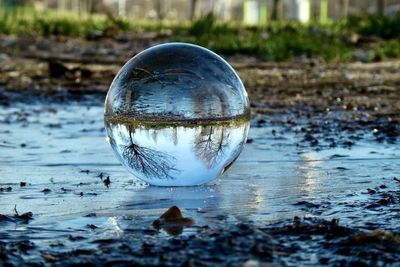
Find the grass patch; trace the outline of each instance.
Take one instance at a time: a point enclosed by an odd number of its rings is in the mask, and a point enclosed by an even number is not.
[[[114,34],[132,31],[136,32],[151,31],[158,32],[172,28],[178,32],[186,26],[181,24],[176,26],[171,23],[166,22],[162,23],[147,21],[135,21],[118,18],[102,14],[84,14],[80,15],[74,12],[53,10],[49,9],[44,11],[38,11],[32,8],[27,7],[23,8],[9,8],[0,10],[0,33],[22,35],[49,36],[66,36],[85,37],[94,32],[105,32],[113,29]]]
[[[334,27],[315,25],[305,25],[295,22],[279,22],[270,24],[268,27],[246,27],[234,26],[226,24],[219,24],[215,22],[210,22],[210,18],[207,17],[195,22],[189,27],[187,35],[177,37],[177,41],[183,41],[195,43],[209,48],[219,53],[228,54],[234,54],[238,53],[242,54],[253,55],[269,60],[280,61],[300,56],[311,57],[319,57],[327,61],[349,61],[352,57],[352,48],[347,46],[338,30]]]
[[[73,36],[83,36],[92,31],[99,30],[103,30],[111,26],[113,22],[105,16],[86,16],[82,18],[77,14],[69,12],[62,12],[47,10],[40,13],[32,8],[9,8],[1,11],[0,14],[0,32],[7,34],[15,34],[19,35],[26,34],[46,36],[54,35]]]
[[[372,55],[370,60],[381,60],[400,57],[400,14],[393,17],[351,17],[347,20],[335,21],[325,24],[314,22],[307,25],[292,21],[285,21],[271,22],[265,27],[247,27],[238,23],[222,23],[218,21],[211,15],[200,18],[192,23],[186,22],[167,22],[126,20],[99,14],[91,15],[85,14],[81,16],[72,12],[49,10],[39,12],[30,7],[20,8],[8,8],[0,11],[0,32],[6,34],[25,34],[39,36],[51,36],[55,35],[87,37],[94,32],[108,33],[104,36],[112,36],[119,33],[130,32],[138,33],[147,32],[168,32],[172,33],[170,41],[180,41],[194,43],[208,48],[216,52],[228,55],[239,54],[253,55],[267,60],[280,61],[286,60],[296,57],[315,57],[327,61],[350,61],[355,59],[355,51],[365,50]],[[356,33],[361,41],[353,42],[347,37]]]
[[[389,39],[400,38],[400,13],[396,16],[390,17],[385,17],[373,16],[366,18],[359,17],[355,16],[349,18],[345,26],[348,29],[358,33],[365,36],[376,36],[385,39]]]
[[[373,49],[376,59],[383,60],[391,59],[400,58],[400,38],[396,39],[394,39],[379,43],[379,45]]]
[[[175,40],[195,43],[209,48],[219,53],[228,54],[234,54],[238,53],[257,56],[267,60],[281,61],[290,59],[294,57],[316,57],[326,61],[346,62],[359,59],[354,55],[356,50],[362,50],[372,55],[371,60],[382,60],[392,58],[400,58],[400,15],[392,17],[370,17],[360,18],[352,17],[347,20],[335,21],[325,24],[316,23],[304,24],[292,21],[286,21],[270,22],[267,27],[244,27],[240,25],[220,24],[211,16],[204,17],[196,21],[189,27],[186,35],[178,36]],[[351,35],[356,35],[358,40],[352,40]]]

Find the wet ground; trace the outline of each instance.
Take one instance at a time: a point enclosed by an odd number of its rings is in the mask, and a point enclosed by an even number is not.
[[[400,151],[398,142],[377,142],[374,132],[357,132],[364,137],[350,146],[327,147],[311,144],[304,136],[301,125],[290,128],[266,121],[261,128],[255,115],[248,142],[238,161],[220,179],[205,186],[176,188],[164,188],[148,186],[128,173],[115,157],[105,139],[101,102],[95,100],[86,102],[25,104],[17,103],[11,107],[3,107],[0,115],[2,152],[0,159],[1,168],[0,211],[4,216],[0,217],[1,228],[0,259],[5,263],[19,263],[26,260],[32,263],[60,265],[83,262],[108,262],[112,264],[163,264],[176,265],[188,261],[196,265],[209,265],[228,263],[239,265],[251,259],[261,262],[272,262],[284,265],[299,264],[339,264],[357,261],[381,264],[386,263],[397,264],[399,243],[399,221],[400,181],[395,179],[400,176],[399,161]],[[156,230],[151,223],[173,204],[181,208],[184,215],[193,218],[194,224],[171,232],[179,236],[173,237],[164,229]],[[371,248],[346,243],[359,236],[371,240],[372,251],[379,251],[371,258],[360,257]],[[20,217],[27,212],[32,212],[32,217]]]
[[[16,57],[10,52],[3,59],[0,90],[0,265],[64,266],[77,264],[116,266],[146,265],[191,266],[300,266],[328,265],[333,266],[400,266],[400,219],[400,149],[399,136],[400,100],[398,62],[387,62],[368,64],[328,65],[312,61],[285,63],[263,63],[253,59],[237,57],[230,59],[246,84],[252,104],[252,119],[248,141],[239,159],[220,179],[199,187],[165,188],[149,186],[130,175],[118,161],[106,141],[103,122],[103,94],[118,67],[104,62],[94,64],[58,60],[56,65],[38,56]],[[160,216],[172,206],[177,206],[188,220],[170,220]]]

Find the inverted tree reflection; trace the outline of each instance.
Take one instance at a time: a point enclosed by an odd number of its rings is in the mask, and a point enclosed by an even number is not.
[[[133,169],[150,179],[156,178],[161,179],[173,179],[172,173],[178,171],[175,167],[174,163],[175,159],[174,157],[168,154],[158,151],[154,149],[142,146],[137,145],[134,141],[133,135],[134,137],[135,130],[132,126],[128,126],[129,139],[125,141],[127,145],[122,145],[122,154],[125,159],[127,164]]]
[[[194,150],[199,159],[201,159],[204,163],[209,169],[213,167],[220,162],[224,155],[225,149],[229,147],[230,137],[229,132],[224,127],[212,126],[206,126],[200,128],[197,132],[195,140]]]

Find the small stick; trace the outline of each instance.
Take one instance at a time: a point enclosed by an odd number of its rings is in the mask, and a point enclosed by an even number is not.
[[[14,209],[14,210],[17,217],[19,217],[19,214],[16,208],[16,203]]]

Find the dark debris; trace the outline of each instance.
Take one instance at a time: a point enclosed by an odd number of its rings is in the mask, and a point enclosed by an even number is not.
[[[77,265],[104,266],[212,266],[220,265],[229,266],[242,266],[247,262],[271,264],[275,266],[291,266],[294,259],[297,264],[327,264],[331,266],[353,266],[357,262],[358,266],[380,266],[394,264],[400,260],[400,235],[394,232],[377,230],[369,232],[341,226],[336,219],[330,221],[314,218],[305,218],[301,219],[297,217],[292,221],[285,221],[273,225],[257,226],[250,222],[215,228],[204,228],[196,234],[176,236],[172,238],[165,238],[143,230],[137,231],[126,231],[119,239],[106,239],[91,241],[93,249],[83,248],[70,250],[41,252],[37,251],[35,244],[29,241],[7,242],[0,242],[0,264],[12,264],[17,265],[23,263],[23,254],[33,259],[38,265],[49,264],[57,266],[73,266]],[[80,236],[69,236],[68,240],[75,242],[87,242]],[[97,227],[87,227],[96,231]],[[309,258],[310,252],[315,258]]]

